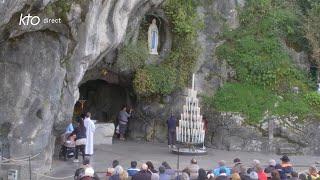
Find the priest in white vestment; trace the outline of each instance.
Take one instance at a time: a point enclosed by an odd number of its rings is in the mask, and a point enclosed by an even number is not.
[[[93,155],[93,148],[94,144],[93,141],[95,129],[95,125],[93,121],[91,119],[91,114],[89,111],[86,115],[86,118],[84,120],[84,125],[86,129],[86,137],[87,137],[85,149],[85,154],[88,155]]]

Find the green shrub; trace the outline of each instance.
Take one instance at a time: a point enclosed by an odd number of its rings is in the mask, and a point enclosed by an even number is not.
[[[305,40],[303,36],[301,14],[295,3],[278,0],[248,0],[244,9],[240,14],[240,27],[235,30],[226,30],[221,37],[226,40],[225,43],[217,48],[216,53],[219,59],[226,60],[228,64],[234,68],[236,72],[235,80],[238,83],[234,84],[228,83],[217,92],[214,98],[211,98],[213,104],[218,110],[225,111],[234,111],[242,113],[247,117],[250,123],[258,122],[263,117],[263,113],[268,110],[271,114],[282,116],[291,115],[295,115],[303,119],[306,115],[317,114],[312,107],[317,102],[307,101],[303,94],[310,91],[310,84],[307,74],[296,68],[282,44],[283,41],[289,46],[299,50],[304,49],[306,45]],[[300,93],[295,95],[291,93],[293,87],[299,87]],[[292,12],[293,7],[298,9]]]
[[[307,116],[313,114],[314,114],[314,112],[307,102],[305,100],[301,94],[298,94],[288,93],[284,95],[282,99],[281,98],[278,104],[278,107],[274,109],[273,114],[275,114],[281,116],[286,116],[291,115],[298,116],[299,119],[302,120]]]
[[[251,123],[255,123],[261,121],[264,114],[267,110],[271,111],[273,109],[277,99],[275,95],[274,95],[269,91],[261,88],[257,86],[244,84],[234,83],[227,83],[218,90],[214,97],[205,97],[204,102],[205,104],[215,108],[219,111],[236,112],[241,113],[246,116],[247,122]]]
[[[305,95],[305,101],[312,107],[316,110],[319,111],[320,109],[320,94],[317,92],[311,92]]]
[[[138,68],[134,78],[134,88],[137,94],[144,97],[151,96],[163,95],[172,93],[176,89],[185,87],[189,79],[194,67],[200,51],[198,47],[196,39],[197,37],[197,31],[201,26],[201,20],[199,20],[196,9],[198,3],[194,0],[167,0],[164,5],[165,12],[172,23],[173,37],[173,42],[170,55],[158,66],[149,66],[141,68]]]
[[[176,34],[181,35],[185,35],[185,38],[196,35],[197,29],[198,27],[196,26],[199,21],[196,21],[197,17],[196,9],[197,5],[197,1],[193,0],[167,0],[165,3],[165,11],[166,13],[170,18],[173,25],[173,32]]]
[[[173,45],[171,53],[169,57],[165,59],[164,64],[171,67],[176,69],[176,87],[181,88],[185,87],[191,76],[190,75],[192,72],[199,54],[200,50],[196,40],[197,36],[197,31],[202,27],[203,23],[198,17],[196,9],[198,2],[194,0],[169,0],[165,2],[165,11],[173,25],[173,34],[174,32],[173,40]]]
[[[134,87],[135,90],[138,95],[144,97],[155,95],[165,95],[170,93],[174,90],[175,86],[176,78],[176,74],[175,69],[169,68],[171,67],[161,66],[155,66],[151,65],[138,70],[135,75],[133,83]]]
[[[146,61],[148,58],[149,54],[146,42],[139,41],[135,44],[132,43],[125,46],[119,51],[117,62],[117,67],[119,67],[121,71],[128,70],[133,70],[133,71],[144,66]]]

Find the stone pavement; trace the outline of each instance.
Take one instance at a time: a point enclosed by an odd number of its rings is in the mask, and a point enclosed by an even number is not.
[[[157,169],[163,161],[167,161],[170,164],[172,168],[177,168],[177,155],[169,153],[168,148],[166,144],[142,142],[133,142],[131,141],[127,142],[115,141],[113,145],[95,145],[95,153],[91,159],[95,171],[100,172],[105,172],[108,167],[111,167],[112,161],[115,159],[119,160],[121,165],[127,169],[130,165],[131,160],[136,160],[140,164],[149,160],[153,162]],[[225,151],[213,149],[208,149],[208,155],[195,157],[197,158],[199,166],[205,169],[211,169],[217,166],[217,162],[222,159],[226,160],[228,166],[232,166],[233,159],[237,157],[241,159],[246,165],[250,165],[253,159],[259,159],[263,165],[267,164],[268,160],[272,158],[278,161],[281,156],[273,154],[250,152]],[[56,160],[53,163],[52,172],[51,176],[58,177],[63,177],[73,175],[75,170],[81,163],[73,163],[72,160],[66,161],[68,162]],[[320,160],[320,157],[310,156],[289,156],[297,171],[302,171],[307,169],[309,165],[316,163],[314,162]],[[192,157],[193,156],[180,156],[180,169],[182,169],[188,165]],[[100,173],[99,177],[105,177],[105,173]],[[304,165],[304,167],[296,167],[300,165]],[[41,178],[45,180],[50,178]]]

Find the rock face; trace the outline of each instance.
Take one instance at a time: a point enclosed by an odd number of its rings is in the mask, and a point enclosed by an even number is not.
[[[197,10],[198,14],[204,21],[204,27],[198,33],[198,43],[202,50],[200,55],[197,60],[197,64],[194,70],[196,75],[195,79],[195,87],[201,94],[212,95],[229,77],[233,76],[234,72],[226,63],[227,62],[220,61],[213,55],[216,47],[224,42],[216,39],[217,36],[222,30],[223,25],[226,21],[232,28],[236,28],[238,25],[237,14],[236,9],[238,5],[243,6],[243,1],[229,0],[220,0],[216,1],[206,0],[202,0],[198,3],[200,4]],[[182,106],[185,102],[185,98],[187,94],[186,90],[183,90],[157,100],[153,100],[152,102],[147,102],[141,101],[138,103],[135,116],[132,120],[130,125],[130,129],[135,129],[130,132],[132,138],[139,139],[146,139],[149,141],[154,141],[167,142],[167,136],[166,121],[172,111],[175,115],[180,115]],[[216,119],[213,118],[212,121]]]
[[[128,29],[138,29],[139,21],[148,10],[161,4],[163,0],[115,0],[105,1],[101,0],[85,1],[67,1],[33,0],[29,1],[13,0],[5,0],[0,2],[0,60],[1,86],[0,127],[7,130],[1,131],[1,142],[8,145],[8,156],[15,157],[38,154],[39,166],[32,168],[45,170],[50,167],[55,136],[62,132],[68,120],[72,117],[74,105],[79,96],[78,86],[87,70],[93,67],[114,51],[125,39]],[[42,21],[37,25],[19,25],[20,14],[29,15],[38,16]],[[42,19],[47,18],[62,18],[62,24],[45,24]]]
[[[32,167],[35,171],[45,171],[50,168],[56,136],[62,132],[72,116],[74,105],[79,97],[79,86],[90,80],[103,80],[111,84],[116,84],[120,86],[128,86],[132,80],[132,74],[119,74],[113,65],[117,55],[117,51],[125,41],[135,41],[139,33],[139,26],[144,15],[148,12],[158,15],[163,21],[165,26],[170,26],[170,22],[159,7],[165,0],[93,0],[89,1],[47,0],[0,0],[0,105],[0,140],[4,147],[2,151],[6,157],[16,158],[36,155],[33,160]],[[204,18],[205,26],[198,34],[198,41],[203,51],[199,58],[195,69],[196,77],[196,89],[203,93],[209,94],[213,93],[230,77],[234,75],[233,70],[224,62],[217,60],[214,55],[214,49],[223,42],[214,38],[221,32],[223,23],[228,23],[233,29],[238,26],[236,6],[244,6],[244,0],[201,0],[198,10],[199,15]],[[166,142],[166,121],[170,112],[179,114],[186,95],[186,91],[181,91],[151,102],[137,99],[134,116],[130,124],[130,138]],[[264,151],[267,145],[267,140],[263,129],[258,131],[256,127],[242,125],[241,117],[229,117],[220,122],[222,115],[212,115],[208,114],[208,120],[212,119],[207,142],[212,142],[212,146],[223,149],[233,150]],[[303,124],[302,128],[294,129],[290,128],[282,129],[277,126],[276,131],[281,138],[275,138],[274,142],[280,151],[289,151],[288,147],[294,148],[299,143],[302,152],[319,152],[320,142],[313,142],[311,138],[319,136],[318,131],[319,124],[315,122],[311,124]],[[170,28],[165,28],[163,33],[164,39],[160,54],[162,58],[168,55],[172,44]],[[41,21],[38,25],[19,25],[21,13],[24,17],[29,14],[40,17]],[[44,18],[61,18],[61,23],[43,23]],[[294,54],[297,64],[303,64],[304,54]],[[10,168],[2,166],[2,170]],[[288,140],[295,143],[288,144]]]
[[[94,143],[95,145],[108,144],[112,144],[112,140],[114,133],[115,128],[113,123],[97,123],[99,124],[95,124],[96,128],[94,136]]]

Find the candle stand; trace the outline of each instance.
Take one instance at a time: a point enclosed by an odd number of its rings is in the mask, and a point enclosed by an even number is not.
[[[206,147],[205,149],[204,143],[205,135],[204,124],[202,120],[202,116],[200,113],[199,101],[197,97],[197,92],[194,86],[194,75],[193,73],[192,82],[192,88],[188,90],[188,95],[186,98],[186,103],[187,104],[183,105],[180,121],[179,119],[179,126],[176,127],[176,140],[178,144],[179,148],[172,148],[171,151],[176,154],[187,155],[203,155],[207,154]]]

